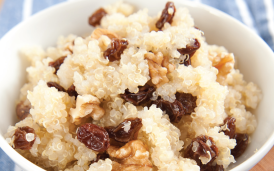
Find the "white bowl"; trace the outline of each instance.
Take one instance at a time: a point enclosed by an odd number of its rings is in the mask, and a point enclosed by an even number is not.
[[[274,55],[272,51],[264,41],[251,30],[233,18],[213,8],[196,3],[179,0],[173,0],[177,8],[182,6],[188,8],[196,24],[195,25],[204,31],[207,42],[211,44],[223,45],[237,56],[238,66],[244,75],[245,80],[255,82],[261,89],[263,93],[263,98],[258,108],[254,111],[258,120],[258,126],[252,137],[252,142],[242,156],[238,158],[236,163],[229,166],[229,170],[240,171],[251,169],[273,146],[274,138],[273,129],[274,131],[274,105],[272,104],[274,95],[274,60]],[[37,14],[16,26],[3,37],[0,42],[1,69],[0,100],[0,133],[1,131],[0,140],[1,148],[9,155],[12,160],[26,170],[33,170],[38,171],[43,170],[30,162],[24,158],[9,146],[3,137],[9,125],[14,125],[16,121],[15,108],[15,102],[19,95],[19,91],[25,80],[25,70],[27,63],[20,59],[18,52],[23,46],[30,45],[41,45],[45,48],[55,44],[56,40],[59,35],[67,35],[70,33],[81,35],[91,32],[92,28],[88,24],[88,18],[90,14],[100,7],[112,3],[112,0],[97,1],[95,0],[80,0],[65,2],[47,9]],[[155,15],[162,10],[167,0],[147,1],[149,0],[126,0],[138,8],[148,8],[151,15]]]

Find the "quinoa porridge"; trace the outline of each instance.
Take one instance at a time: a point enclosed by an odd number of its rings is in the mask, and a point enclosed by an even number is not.
[[[246,82],[239,70],[235,68],[235,59],[233,53],[228,52],[224,47],[206,44],[203,31],[195,26],[194,22],[186,8],[177,8],[173,2],[167,2],[157,16],[149,16],[147,9],[136,10],[129,4],[119,1],[113,4],[99,9],[87,17],[92,31],[87,37],[73,35],[59,36],[56,47],[50,47],[45,50],[38,46],[22,49],[22,55],[28,59],[31,65],[27,69],[27,81],[22,88],[16,107],[16,112],[19,122],[9,127],[5,137],[8,143],[23,156],[37,165],[47,170],[82,171],[174,171],[187,171],[191,170],[214,171],[223,171],[232,163],[236,162],[237,157],[241,156],[251,141],[250,136],[256,128],[257,122],[251,110],[256,108],[262,96],[259,88],[253,82]]]

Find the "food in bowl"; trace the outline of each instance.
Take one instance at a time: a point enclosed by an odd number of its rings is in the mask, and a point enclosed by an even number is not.
[[[115,4],[98,9],[89,18],[89,22],[93,29],[92,33],[85,38],[74,35],[59,38],[56,47],[50,47],[46,51],[39,47],[24,49],[22,54],[30,60],[31,66],[27,68],[28,80],[21,90],[21,94],[16,107],[16,114],[21,121],[9,127],[6,136],[8,143],[22,155],[39,166],[48,170],[166,170],[223,170],[244,152],[251,140],[249,135],[253,133],[256,127],[256,117],[249,111],[256,108],[261,98],[261,90],[253,83],[244,81],[243,76],[235,66],[234,54],[230,53],[223,47],[207,44],[201,30],[195,26],[193,21],[186,8],[176,8],[175,4],[168,1],[158,16],[150,17],[146,8],[135,13],[131,5],[119,1]]]

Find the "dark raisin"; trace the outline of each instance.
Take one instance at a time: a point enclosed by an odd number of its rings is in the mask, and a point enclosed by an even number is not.
[[[232,117],[228,117],[224,120],[224,124],[223,127],[224,127],[222,131],[225,132],[223,133],[231,138],[229,139],[233,139],[235,137],[236,125],[235,126],[236,119]]]
[[[213,161],[216,159],[219,154],[217,146],[216,146],[214,141],[213,138],[205,135],[200,135],[192,140],[191,144],[187,147],[184,153],[184,157],[194,159],[201,168],[205,168],[212,165]],[[201,163],[200,157],[205,157],[210,159],[210,161],[205,165]],[[209,151],[210,155],[208,153]],[[207,165],[209,166],[206,166]]]
[[[109,140],[109,136],[107,131],[103,128],[96,125],[90,123],[86,123],[78,128],[77,133],[77,139],[84,144],[85,144],[86,147],[98,152],[102,152],[106,151],[109,147],[110,145]]]
[[[109,155],[105,152],[103,153],[98,153],[96,159],[95,158],[92,162],[91,160],[91,164],[98,162],[101,158],[101,160],[106,160],[104,159],[109,158]]]
[[[16,112],[18,119],[22,120],[26,118],[30,113],[30,109],[32,107],[29,105],[25,105],[23,104],[25,103],[21,102],[17,104],[16,108]]]
[[[198,40],[196,39],[194,39],[194,44],[190,45],[186,45],[186,48],[176,49],[182,54],[191,54],[200,48],[200,44]]]
[[[75,86],[73,84],[67,89],[67,94],[68,92],[69,96],[74,96],[75,98],[76,99],[78,95],[78,94],[75,89]]]
[[[235,140],[236,138],[236,143],[237,143],[234,149],[231,150],[231,154],[235,157],[233,158],[237,158],[243,154],[246,149],[248,145],[248,141],[249,137],[248,134],[244,134],[236,133],[234,137]]]
[[[196,104],[197,97],[192,95],[193,94],[187,93],[181,93],[177,92],[176,95],[176,99],[180,102],[182,103],[184,109],[184,113],[187,114],[191,114],[193,112],[197,105]]]
[[[121,56],[121,55],[126,48],[127,48],[128,42],[127,40],[121,39],[113,38],[111,43],[111,47],[106,50],[103,55],[106,59],[107,57],[109,61],[112,62],[116,60],[120,60]]]
[[[206,165],[208,164],[200,166],[200,171],[224,171],[223,165],[218,165],[216,164],[215,166],[211,165]]]
[[[159,99],[155,101],[151,104],[154,104],[159,108],[164,111],[168,114],[171,122],[178,123],[181,119],[184,114],[184,109],[182,104],[177,100],[176,100],[172,103],[168,101],[166,101],[162,99]]]
[[[58,91],[65,92],[67,91],[62,87],[62,86],[55,82],[47,82],[47,86],[50,87],[55,87]]]
[[[124,142],[124,143],[128,142],[132,140],[136,140],[137,139],[138,133],[140,129],[142,126],[142,119],[138,118],[129,118],[127,119],[126,119],[116,127],[107,127],[105,128],[108,133],[109,133],[109,137],[114,139],[119,142]],[[124,130],[124,126],[129,122],[131,123],[130,126],[129,130],[127,132]]]
[[[59,69],[61,65],[64,61],[66,57],[67,56],[62,56],[64,57],[61,57],[54,61],[49,63],[49,67],[50,66],[55,68],[55,70],[54,74],[56,74]]]
[[[182,64],[186,66],[192,65],[191,64],[191,58],[190,60],[191,56],[194,56],[192,55],[186,54],[186,57],[183,62],[180,62],[180,64]]]
[[[200,30],[201,30],[199,27],[195,26],[194,27],[195,29]]]
[[[30,150],[32,147],[36,138],[35,132],[33,128],[26,126],[24,127],[18,127],[15,131],[14,136],[14,140],[13,144],[14,144],[13,148],[16,149],[26,150]],[[27,140],[26,135],[29,133],[33,133],[34,135],[34,140],[30,141]]]
[[[165,6],[164,10],[163,10],[159,20],[157,21],[156,26],[157,28],[161,30],[164,26],[165,23],[167,22],[171,24],[176,11],[176,10],[175,6],[173,2],[167,2]]]
[[[92,14],[89,18],[89,23],[90,25],[96,27],[94,26],[100,25],[101,21],[101,19],[108,13],[102,8],[100,8]]]
[[[150,101],[150,97],[151,98],[153,93],[155,90],[155,88],[154,87],[147,84],[143,86],[138,86],[139,90],[137,93],[132,93],[128,91],[130,90],[125,90],[125,93],[120,95],[122,98],[129,102],[130,102],[136,106],[144,104]]]
[[[236,144],[235,148],[231,150],[231,154],[236,158],[242,155],[246,149],[248,145],[248,141],[249,137],[248,134],[244,134],[236,133],[236,124],[235,126],[236,119],[232,117],[227,117],[224,121],[223,129],[220,131],[223,131],[225,135],[229,136],[230,139],[236,139]]]
[[[191,58],[200,47],[200,44],[198,40],[196,39],[195,38],[194,44],[190,45],[186,45],[186,48],[177,49],[179,52],[180,53],[183,55],[185,55],[186,53],[187,56],[183,63],[186,66],[191,65]]]

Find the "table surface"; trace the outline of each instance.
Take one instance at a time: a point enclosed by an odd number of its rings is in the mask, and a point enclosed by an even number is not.
[[[250,170],[251,171],[274,171],[274,146],[263,159]],[[0,11],[1,9],[1,8],[3,0],[0,0]]]

